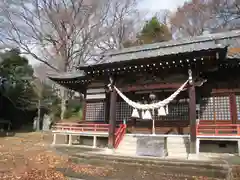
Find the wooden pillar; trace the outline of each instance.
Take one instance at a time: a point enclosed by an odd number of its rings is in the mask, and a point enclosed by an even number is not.
[[[68,145],[71,146],[72,144],[72,134],[69,134],[69,138]]]
[[[87,103],[86,96],[86,92],[85,92],[83,100],[83,109],[82,120],[85,121],[86,121],[86,117]]]
[[[95,136],[97,135],[93,136],[93,148],[96,148],[97,146],[97,136]]]
[[[230,96],[230,102],[229,106],[230,104],[231,118],[232,123],[231,121],[232,124],[237,124],[238,116],[237,108],[236,95],[233,93],[231,93]]]
[[[105,105],[105,123],[108,123],[109,125],[109,121],[110,109],[110,98],[109,93],[106,94]]]
[[[53,140],[52,145],[55,145],[56,143],[56,138],[57,134],[55,132],[53,135]]]
[[[194,83],[192,76],[192,72],[193,71],[189,70],[189,85],[188,89],[189,95],[189,112],[190,130],[190,152],[191,154],[195,154],[196,152],[196,95]]]
[[[108,147],[112,149],[114,148],[115,139],[115,135],[116,119],[116,106],[117,94],[115,89],[113,87],[112,90],[110,93],[110,107],[109,124],[109,132],[108,143]]]

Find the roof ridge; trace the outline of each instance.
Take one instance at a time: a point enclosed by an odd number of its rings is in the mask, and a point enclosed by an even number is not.
[[[122,54],[127,54],[135,52],[143,51],[154,50],[162,48],[172,47],[176,46],[192,44],[202,42],[204,43],[205,42],[216,40],[221,40],[223,39],[236,37],[240,36],[240,31],[238,30],[232,30],[234,31],[230,31],[221,33],[216,33],[205,35],[198,36],[187,38],[177,40],[173,40],[162,42],[144,45],[134,46],[136,47],[125,48],[121,50],[116,51],[111,53],[107,53],[107,56],[114,56]],[[150,47],[153,46],[152,48]]]

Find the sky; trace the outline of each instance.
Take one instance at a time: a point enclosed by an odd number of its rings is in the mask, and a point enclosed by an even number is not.
[[[167,9],[171,11],[173,11],[177,9],[177,7],[178,7],[184,4],[184,2],[189,1],[187,0],[142,0],[142,1],[139,6],[140,9],[149,9],[150,11],[154,11],[156,12],[162,9]]]

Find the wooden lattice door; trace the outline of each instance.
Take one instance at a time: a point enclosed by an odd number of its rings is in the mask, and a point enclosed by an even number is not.
[[[232,115],[231,100],[230,95],[216,95],[209,97],[205,97],[201,99],[200,106],[200,122],[213,123],[213,124],[222,123],[232,123],[233,119],[232,120]]]

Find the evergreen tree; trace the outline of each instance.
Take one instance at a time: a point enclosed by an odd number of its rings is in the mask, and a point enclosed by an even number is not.
[[[172,35],[169,29],[166,24],[161,23],[155,16],[145,23],[145,24],[140,32],[137,37],[137,40],[133,42],[129,41],[127,41],[124,43],[124,47],[128,47],[140,45],[145,44],[149,44],[154,43],[171,40],[172,39]]]

